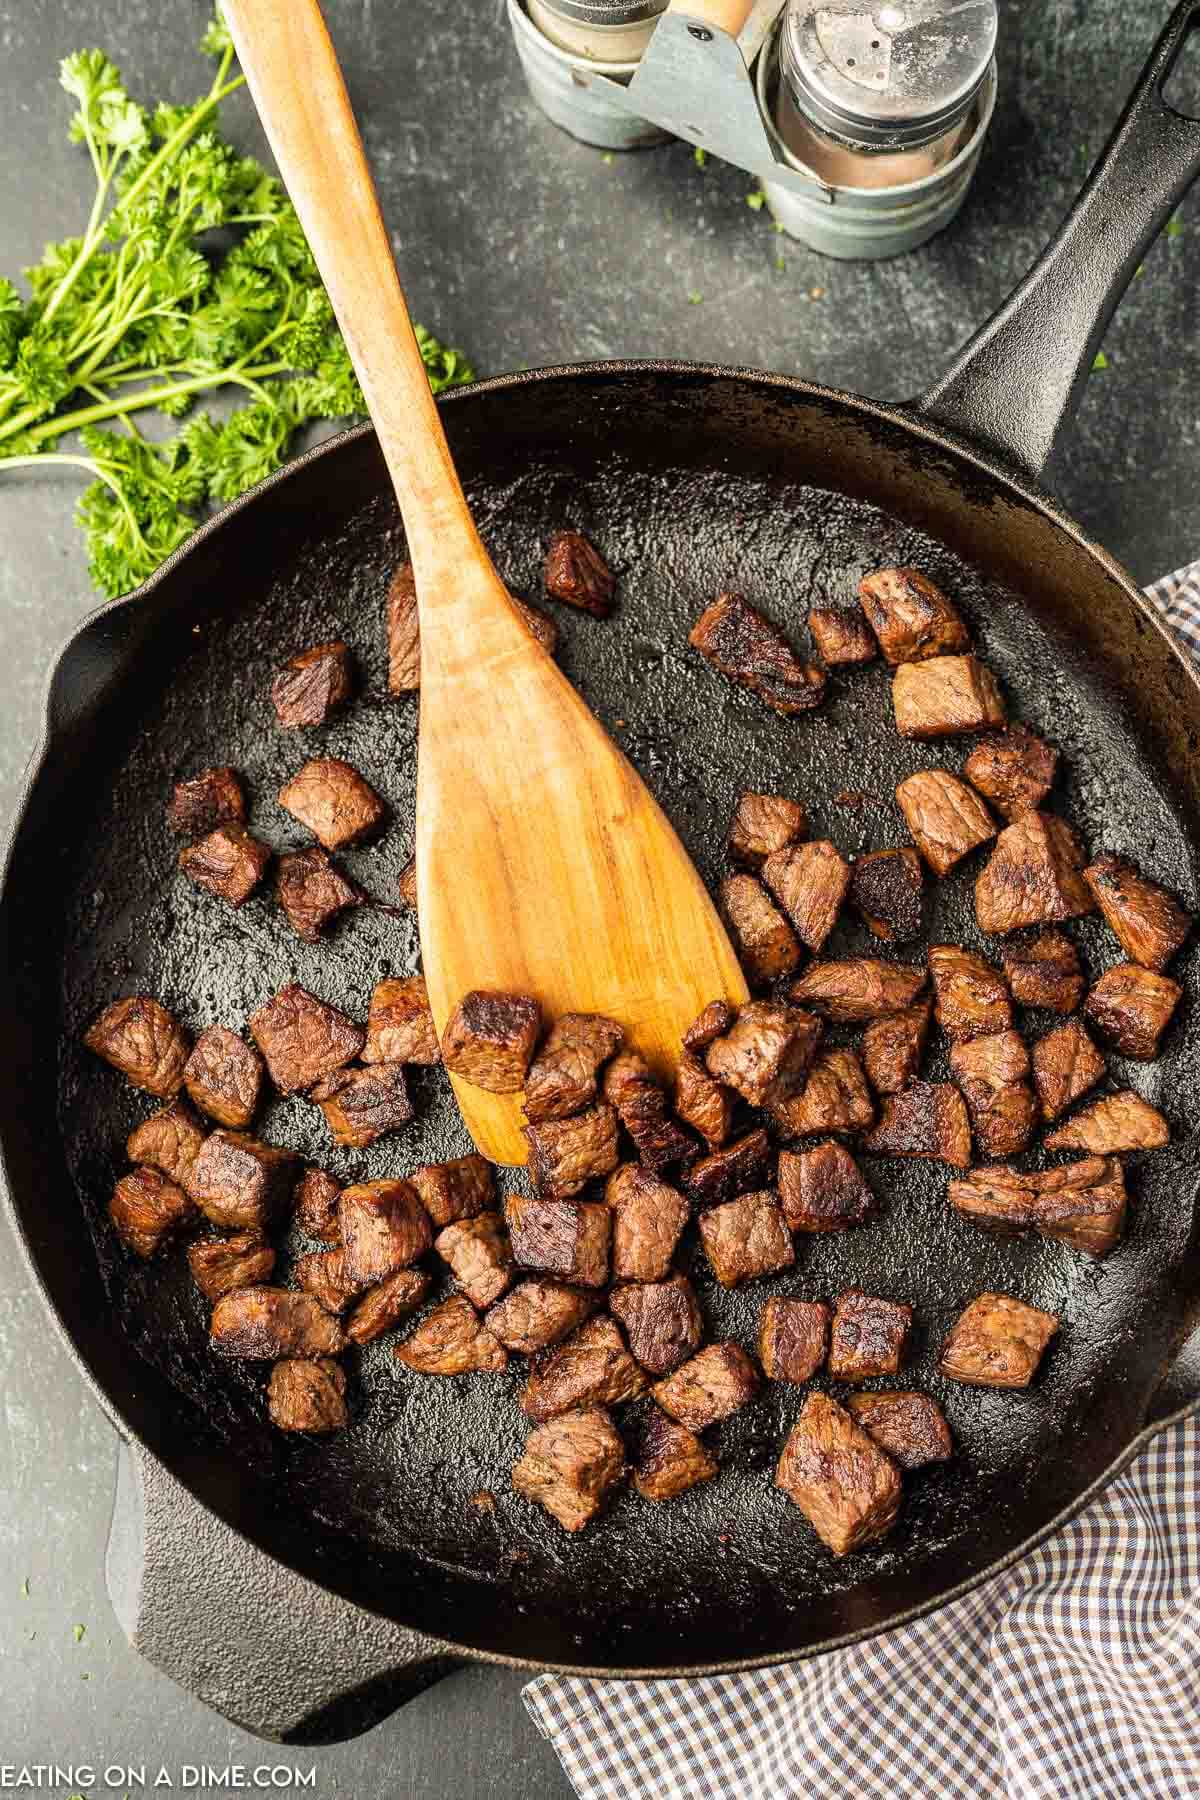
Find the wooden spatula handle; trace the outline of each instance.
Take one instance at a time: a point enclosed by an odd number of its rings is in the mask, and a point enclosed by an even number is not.
[[[670,0],[669,12],[683,14],[724,31],[734,37],[738,36],[747,21],[753,5],[753,0]]]

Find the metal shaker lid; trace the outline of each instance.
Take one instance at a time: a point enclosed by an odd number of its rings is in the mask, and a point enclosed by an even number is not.
[[[996,0],[885,0],[872,7],[855,0],[791,0],[783,21],[780,44],[781,72],[801,113],[837,139],[865,149],[914,147],[938,137],[964,115],[984,79],[994,52],[998,25]]]
[[[547,10],[564,18],[595,26],[621,26],[639,23],[656,17],[666,10],[668,0],[541,0]]]

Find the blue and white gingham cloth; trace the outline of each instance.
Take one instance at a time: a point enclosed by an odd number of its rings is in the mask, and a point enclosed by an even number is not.
[[[810,1661],[725,1677],[627,1682],[541,1676],[523,1691],[526,1707],[584,1800],[1200,1800],[1200,1421],[1193,1417],[1163,1433],[1063,1532],[972,1593],[913,1625]],[[1200,661],[1200,567],[1199,562],[1159,581],[1148,592],[1186,647]]]

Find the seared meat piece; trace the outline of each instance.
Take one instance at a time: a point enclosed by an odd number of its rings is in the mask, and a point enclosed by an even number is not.
[[[634,1486],[642,1498],[655,1502],[666,1502],[718,1473],[718,1463],[699,1438],[655,1407],[645,1427],[634,1472]]]
[[[710,1077],[698,1057],[685,1049],[677,1067],[674,1100],[676,1114],[684,1123],[698,1131],[710,1148],[717,1148],[726,1141],[732,1124],[734,1097],[732,1091]]]
[[[535,1056],[525,1078],[523,1103],[526,1118],[531,1124],[564,1117],[580,1111],[595,1101],[598,1090],[597,1077],[600,1067],[622,1047],[624,1032],[613,1020],[594,1014],[568,1013],[557,1019]]]
[[[1058,751],[1021,725],[1013,725],[1001,735],[983,740],[971,753],[963,767],[968,780],[985,795],[1006,819],[1013,820],[1028,812],[1040,809],[1053,784],[1058,760]]]
[[[1028,1387],[1048,1344],[1059,1328],[1059,1318],[1004,1294],[984,1293],[971,1302],[956,1321],[942,1347],[940,1370],[946,1377],[966,1384],[1008,1389]]]
[[[736,1018],[736,1009],[724,1000],[714,1000],[707,1005],[685,1033],[682,1041],[684,1049],[697,1053],[704,1051],[719,1037],[728,1032]]]
[[[477,1087],[496,1093],[512,1093],[522,1090],[541,1027],[541,1010],[537,1001],[523,995],[495,991],[473,990],[462,998],[448,1020],[442,1035],[442,1059],[447,1069]]]
[[[293,1202],[294,1218],[300,1229],[308,1236],[333,1245],[340,1242],[341,1234],[338,1211],[342,1187],[328,1172],[317,1168],[308,1168],[294,1190]]]
[[[1080,1111],[1044,1139],[1046,1149],[1083,1150],[1097,1156],[1106,1156],[1118,1153],[1163,1148],[1170,1140],[1169,1125],[1161,1113],[1131,1089],[1103,1096]]]
[[[862,1146],[869,1154],[943,1161],[959,1168],[968,1168],[971,1158],[971,1131],[965,1103],[957,1088],[947,1083],[916,1082],[902,1091],[885,1097],[881,1119]]]
[[[245,823],[245,800],[240,778],[231,766],[208,768],[194,777],[176,784],[167,816],[172,829],[193,843],[207,836],[221,825]]]
[[[215,1304],[211,1319],[210,1340],[214,1350],[231,1357],[260,1360],[333,1357],[345,1350],[347,1341],[339,1323],[309,1294],[268,1285],[241,1287],[221,1296]]]
[[[759,1128],[700,1159],[685,1170],[682,1177],[683,1186],[692,1201],[702,1207],[718,1203],[758,1186],[768,1177],[772,1156],[771,1146],[765,1129]]]
[[[933,1004],[927,1000],[896,1012],[884,1015],[868,1024],[863,1034],[861,1047],[863,1063],[870,1083],[878,1094],[896,1093],[917,1076],[926,1043]]]
[[[311,1090],[311,1099],[321,1107],[334,1141],[343,1147],[366,1148],[385,1135],[401,1129],[413,1119],[414,1115],[403,1063],[376,1063],[366,1068],[341,1069],[326,1078]]]
[[[774,1482],[796,1504],[834,1555],[844,1555],[884,1536],[895,1522],[901,1498],[901,1479],[895,1463],[854,1420],[848,1412],[822,1392],[808,1395],[798,1421],[786,1441]]]
[[[186,1185],[187,1193],[213,1225],[233,1231],[250,1230],[263,1234],[285,1208],[294,1180],[295,1153],[268,1145],[248,1135],[222,1128],[210,1134],[195,1157]]]
[[[831,1312],[825,1303],[773,1297],[766,1302],[760,1317],[758,1344],[759,1359],[768,1378],[795,1383],[807,1382],[824,1363],[827,1354]]]
[[[1013,1022],[1011,999],[1003,975],[982,956],[960,946],[939,943],[928,950],[928,962],[934,993],[935,1015],[941,1028],[954,1043],[962,1043],[979,1036],[990,1035],[1008,1030]]]
[[[531,1371],[521,1402],[524,1413],[537,1424],[576,1407],[591,1405],[613,1405],[642,1396],[648,1389],[648,1380],[629,1353],[617,1323],[607,1316],[597,1316],[580,1327],[564,1344],[540,1357]]]
[[[771,1109],[772,1120],[783,1135],[793,1138],[826,1133],[869,1129],[874,1122],[875,1110],[861,1062],[856,1052],[850,1048],[840,1047],[822,1051],[815,1061],[804,1089]]]
[[[322,725],[330,714],[350,698],[353,687],[352,661],[348,645],[341,639],[308,648],[289,660],[272,683],[271,696],[279,724],[286,728],[312,727]]]
[[[420,645],[419,614],[414,573],[411,564],[405,563],[397,568],[389,584],[387,602],[388,686],[391,694],[400,695],[417,691],[420,686]]]
[[[507,1367],[508,1353],[476,1312],[466,1295],[456,1294],[434,1309],[407,1339],[395,1348],[394,1355],[398,1360],[419,1373],[450,1376],[473,1372],[499,1372]]]
[[[975,1170],[963,1181],[950,1182],[946,1195],[956,1212],[983,1227],[1008,1235],[1032,1230],[1049,1239],[1059,1240],[1099,1258],[1113,1249],[1123,1232],[1127,1203],[1123,1171],[1117,1157],[1088,1157],[1070,1165],[1038,1173],[1021,1173],[1005,1166]]]
[[[772,1191],[765,1190],[745,1195],[707,1210],[700,1216],[699,1230],[702,1243],[718,1281],[726,1288],[789,1267],[795,1260],[794,1247],[781,1210]]]
[[[509,598],[531,634],[550,656],[554,656],[557,647],[559,630],[557,622],[541,610],[529,604],[516,595],[510,594]]]
[[[405,1180],[380,1180],[346,1187],[339,1202],[339,1220],[346,1258],[347,1278],[364,1286],[381,1281],[415,1261],[430,1248],[433,1236],[430,1221],[413,1186]]]
[[[609,1063],[604,1075],[603,1088],[605,1098],[615,1109],[646,1167],[655,1172],[693,1156],[697,1149],[696,1140],[670,1115],[666,1095],[654,1079],[646,1063],[636,1051],[624,1050]]]
[[[501,1297],[513,1280],[513,1258],[503,1223],[498,1213],[483,1213],[469,1220],[456,1222],[443,1229],[434,1240],[434,1248],[451,1269],[459,1285],[478,1309],[484,1310]]]
[[[838,1296],[832,1318],[828,1361],[829,1373],[834,1379],[854,1383],[873,1377],[898,1374],[906,1350],[913,1320],[912,1306],[869,1295],[857,1289],[849,1289]]]
[[[703,1334],[703,1323],[693,1289],[685,1276],[676,1272],[660,1282],[631,1282],[615,1286],[610,1295],[610,1309],[624,1327],[631,1351],[639,1364],[655,1376],[665,1376],[685,1362],[699,1347]]]
[[[361,1058],[363,1064],[392,1063],[431,1065],[440,1062],[441,1054],[424,978],[417,975],[403,979],[389,979],[379,982],[373,991],[369,1010],[366,1039]]]
[[[970,650],[970,635],[956,608],[934,583],[913,568],[886,568],[865,576],[858,586],[861,605],[889,665],[893,666]]]
[[[718,890],[719,907],[748,984],[755,989],[766,987],[779,977],[792,973],[800,965],[802,950],[792,927],[755,876],[743,873],[724,878]]]
[[[1012,1029],[952,1045],[949,1060],[953,1079],[961,1089],[967,1105],[975,1140],[980,1153],[991,1158],[1018,1154],[1028,1146],[1038,1118],[1038,1103],[1029,1082],[1030,1057],[1022,1038]]]
[[[504,1206],[515,1261],[520,1267],[546,1273],[589,1288],[601,1288],[608,1282],[613,1215],[607,1206],[598,1202],[579,1202],[563,1199],[531,1198],[520,1194],[507,1196]]]
[[[319,943],[323,931],[344,911],[362,904],[364,897],[361,890],[343,875],[326,851],[316,845],[305,850],[286,854],[280,858],[276,880],[276,896],[291,925],[303,941]]]
[[[798,1008],[770,1002],[750,1002],[740,1008],[734,1026],[711,1045],[706,1053],[706,1065],[711,1076],[736,1090],[753,1106],[777,1105],[804,1085],[824,1030],[820,1020]]]
[[[926,985],[926,970],[905,964],[891,963],[873,958],[861,957],[844,960],[815,962],[788,988],[789,999],[802,1005],[811,1007],[832,1021],[851,1024],[867,1021],[909,1007]]]
[[[896,787],[896,799],[918,850],[938,877],[946,877],[965,856],[998,834],[996,826],[982,801],[962,781],[945,769],[915,772]]]
[[[424,1165],[413,1172],[409,1179],[435,1226],[441,1229],[459,1219],[471,1217],[490,1207],[494,1190],[493,1166],[483,1157],[473,1153],[464,1157],[433,1165]]]
[[[599,1103],[568,1119],[548,1121],[541,1125],[524,1127],[523,1132],[530,1146],[529,1164],[531,1180],[539,1195],[551,1200],[562,1200],[577,1193],[591,1181],[607,1177],[619,1163],[618,1124],[616,1110],[606,1103]]]
[[[690,632],[688,641],[715,668],[733,682],[755,693],[782,716],[792,716],[818,705],[824,694],[826,675],[817,665],[803,663],[778,628],[739,594],[724,593],[705,610]]]
[[[850,894],[853,903],[874,935],[885,942],[906,942],[920,934],[923,920],[923,877],[919,858],[913,849],[905,847],[871,852],[856,859],[851,872]]]
[[[892,696],[897,731],[906,738],[925,739],[983,730],[1005,724],[1005,706],[992,672],[973,655],[937,657],[927,662],[903,664],[893,676]]]
[[[264,1073],[262,1057],[237,1034],[223,1027],[208,1027],[197,1039],[184,1071],[184,1084],[191,1099],[199,1109],[225,1126],[239,1129],[248,1126],[258,1106]]]
[[[325,1251],[308,1253],[297,1259],[294,1270],[295,1277],[300,1287],[319,1301],[326,1310],[339,1315],[363,1289],[366,1283],[352,1279],[347,1275],[344,1249],[338,1248]]]
[[[521,1282],[487,1313],[486,1324],[496,1339],[512,1351],[529,1355],[562,1341],[588,1317],[598,1304],[595,1296],[550,1280],[528,1279]]]
[[[127,1139],[126,1150],[131,1162],[155,1167],[179,1185],[185,1185],[193,1163],[207,1132],[187,1103],[178,1098],[152,1115],[134,1130]]]
[[[207,1299],[213,1304],[224,1294],[240,1288],[268,1283],[274,1271],[276,1254],[272,1246],[256,1233],[246,1232],[227,1237],[197,1241],[188,1247],[187,1259],[196,1284]]]
[[[802,942],[815,954],[820,951],[834,927],[851,882],[850,866],[833,844],[826,839],[788,846],[771,854],[763,865],[763,880],[784,909]]]
[[[1159,1053],[1161,1038],[1182,995],[1182,988],[1171,978],[1131,963],[1111,967],[1101,976],[1088,995],[1084,1009],[1088,1017],[1120,1054],[1138,1060],[1153,1060]]]
[[[579,1532],[600,1514],[625,1472],[624,1446],[603,1407],[589,1407],[566,1413],[532,1430],[512,1476],[513,1487],[522,1497],[541,1504],[567,1531]]]
[[[615,1280],[653,1282],[662,1280],[670,1269],[671,1259],[688,1218],[689,1206],[678,1191],[638,1164],[624,1164],[610,1176],[605,1189],[605,1200],[613,1213],[612,1269]]]
[[[1075,946],[1063,932],[1051,929],[1039,932],[1027,943],[1005,945],[1001,958],[1013,998],[1022,1006],[1043,1008],[1065,1014],[1075,1011],[1082,998],[1086,984]]]
[[[808,626],[819,655],[826,666],[858,665],[873,661],[878,652],[878,645],[865,619],[849,606],[812,607],[808,616]]]
[[[415,857],[410,857],[402,869],[397,883],[399,896],[402,902],[416,912],[417,907],[417,878]]]
[[[1111,854],[1103,854],[1084,871],[1084,878],[1105,918],[1131,962],[1161,973],[1185,942],[1193,921],[1167,890],[1140,874],[1130,861]]]
[[[923,1392],[888,1392],[851,1394],[846,1401],[847,1409],[861,1429],[904,1470],[912,1470],[930,1463],[949,1460],[953,1453],[951,1436],[942,1410],[932,1398]]]
[[[289,1359],[275,1363],[268,1386],[268,1407],[272,1422],[281,1430],[311,1433],[326,1433],[343,1428],[349,1423],[345,1400],[346,1374],[335,1361],[322,1359]]]
[[[334,851],[361,841],[377,829],[384,818],[385,806],[378,794],[353,766],[342,759],[326,757],[308,760],[278,794],[279,804],[311,832],[327,850]]]
[[[605,560],[585,536],[578,531],[569,529],[556,531],[550,540],[544,563],[544,588],[549,597],[571,605],[600,619],[607,618],[612,611],[615,588],[615,580]]]
[[[241,825],[224,825],[179,853],[179,867],[196,885],[237,907],[243,904],[261,881],[271,857],[269,848],[254,838]]]
[[[700,1431],[738,1410],[754,1396],[760,1384],[758,1372],[751,1358],[737,1344],[726,1342],[709,1345],[653,1387],[653,1397],[666,1413],[693,1431]]]
[[[124,1074],[131,1084],[164,1100],[173,1097],[180,1088],[192,1044],[186,1032],[158,1001],[146,995],[136,995],[110,1003],[83,1037],[84,1045]]]
[[[1052,1030],[1034,1044],[1032,1056],[1033,1075],[1044,1119],[1051,1123],[1100,1081],[1106,1073],[1106,1064],[1081,1021],[1072,1019]]]
[[[309,1088],[353,1059],[362,1050],[366,1034],[342,1012],[318,999],[295,981],[285,987],[250,1016],[249,1029],[266,1062],[271,1079],[282,1094]]]
[[[807,812],[803,805],[784,796],[745,791],[739,797],[730,828],[727,847],[730,860],[737,866],[756,872],[760,870],[769,855],[806,837],[808,830]]]
[[[977,878],[975,892],[976,917],[982,931],[1000,934],[1023,927],[1078,917],[1094,910],[1094,902],[1083,876],[1084,853],[1077,833],[1067,822],[1048,813],[1029,812],[1001,831],[990,859]]]
[[[414,1268],[402,1269],[370,1289],[354,1307],[346,1322],[345,1329],[349,1340],[361,1346],[371,1342],[395,1326],[400,1320],[422,1303],[431,1285],[431,1278],[425,1271]]]
[[[149,1259],[173,1233],[194,1216],[194,1208],[186,1193],[157,1168],[143,1166],[134,1169],[117,1182],[108,1209],[111,1222],[124,1245],[143,1259]]]
[[[780,1152],[778,1171],[778,1192],[785,1220],[792,1232],[821,1233],[844,1230],[863,1223],[877,1212],[877,1200],[849,1151],[841,1144],[829,1142],[798,1153]]]

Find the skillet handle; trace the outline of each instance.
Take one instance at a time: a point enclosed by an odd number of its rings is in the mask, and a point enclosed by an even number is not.
[[[1105,330],[1130,280],[1200,169],[1200,122],[1176,112],[1163,98],[1163,87],[1200,18],[1198,0],[1185,0],[1176,9],[1156,45],[1110,141],[1057,234],[1012,295],[962,350],[953,366],[915,406],[921,417],[987,448],[1032,476],[1040,476],[1060,431],[1073,415]]]

